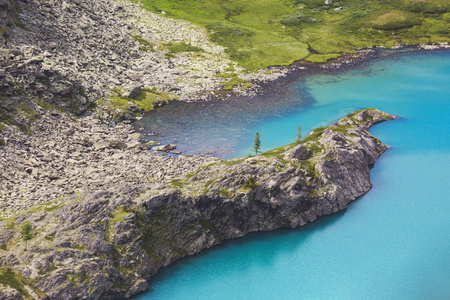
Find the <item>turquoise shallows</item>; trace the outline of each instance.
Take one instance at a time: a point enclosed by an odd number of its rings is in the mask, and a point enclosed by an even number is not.
[[[370,130],[376,137],[391,147],[375,165],[371,173],[373,188],[369,193],[352,203],[346,211],[322,218],[302,228],[251,234],[241,239],[230,241],[189,258],[183,259],[164,269],[150,280],[150,290],[136,299],[313,299],[450,299],[450,52],[445,52],[404,54],[375,61],[361,68],[327,75],[317,75],[289,84],[287,95],[306,98],[302,106],[297,98],[292,100],[299,108],[280,109],[277,116],[260,118],[263,113],[257,112],[258,118],[248,112],[250,120],[240,133],[249,136],[246,143],[240,144],[233,156],[248,154],[252,145],[254,132],[259,131],[264,150],[293,142],[298,124],[302,124],[305,133],[318,126],[324,126],[355,110],[367,107],[376,107],[401,118],[377,125]]]

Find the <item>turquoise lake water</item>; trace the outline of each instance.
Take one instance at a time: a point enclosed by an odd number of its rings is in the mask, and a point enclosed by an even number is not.
[[[244,126],[239,130],[233,129],[236,135],[224,144],[229,146],[225,152],[218,152],[225,156],[247,155],[252,145],[254,132],[259,131],[264,149],[274,148],[294,141],[297,125],[302,124],[304,135],[315,127],[326,125],[357,109],[375,107],[401,118],[377,125],[369,131],[391,147],[380,159],[371,171],[372,191],[351,204],[346,211],[322,218],[302,228],[252,234],[240,239],[226,242],[192,257],[183,259],[164,269],[151,279],[149,291],[138,297],[139,300],[150,299],[450,299],[450,52],[430,52],[397,55],[374,61],[361,68],[328,75],[317,75],[289,84],[278,109],[265,112],[262,105],[253,116],[249,108],[247,120],[206,121],[204,117],[190,116],[199,123],[207,121],[208,130],[224,131],[224,124]],[[216,123],[219,128],[211,129]]]

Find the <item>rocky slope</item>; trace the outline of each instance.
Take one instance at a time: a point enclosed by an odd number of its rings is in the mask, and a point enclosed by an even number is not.
[[[0,297],[11,299],[27,298],[72,299],[123,299],[148,288],[147,280],[161,268],[184,256],[193,254],[220,243],[223,239],[236,238],[253,231],[270,230],[283,227],[297,227],[313,221],[318,217],[345,209],[349,203],[371,189],[369,169],[388,147],[366,131],[374,124],[393,117],[375,109],[368,109],[354,113],[327,127],[316,129],[298,145],[293,144],[253,157],[224,161],[215,160],[206,165],[165,182],[137,182],[133,180],[97,187],[83,194],[72,194],[63,203],[47,203],[35,206],[19,215],[0,223],[0,285]],[[32,228],[30,239],[23,242],[22,227],[28,221]]]
[[[55,110],[49,111],[39,108],[40,117],[31,126],[32,135],[25,134],[13,126],[6,126],[0,134],[6,145],[0,147],[0,217],[9,217],[41,203],[63,203],[74,195],[83,195],[108,187],[129,182],[136,183],[145,183],[167,181],[173,178],[193,171],[202,165],[214,162],[218,159],[210,157],[180,156],[177,160],[173,157],[165,157],[155,152],[151,153],[148,150],[152,144],[144,144],[142,135],[134,132],[133,127],[125,123],[111,127],[92,117],[86,117],[74,122],[70,116]]]
[[[85,111],[89,103],[93,103],[111,93],[111,90],[124,88],[131,85],[171,92],[177,99],[190,101],[208,98],[216,90],[221,88],[228,79],[217,75],[230,70],[245,77],[241,68],[229,59],[223,48],[209,41],[205,30],[184,21],[175,20],[148,12],[132,2],[124,0],[88,0],[65,1],[31,0],[27,1],[1,0],[0,5],[5,22],[9,19],[8,24],[0,24],[1,32],[8,32],[0,36],[1,45],[0,50],[0,95],[10,97],[25,93],[32,100],[39,99],[79,113]],[[273,79],[283,75],[283,73],[266,74],[261,71],[258,76],[252,75],[252,79]],[[234,89],[238,93],[244,89]]]

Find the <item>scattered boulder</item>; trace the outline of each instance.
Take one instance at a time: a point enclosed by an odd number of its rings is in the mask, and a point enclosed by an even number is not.
[[[109,148],[118,149],[123,149],[127,148],[127,144],[121,141],[117,140],[111,140],[109,143]]]
[[[293,158],[301,160],[307,159],[312,153],[312,151],[307,149],[305,145],[301,144],[300,144],[287,151],[285,154],[286,157]]]
[[[175,150],[177,146],[178,145],[171,144],[167,144],[165,145],[158,146],[151,148],[154,150],[160,152],[168,152],[172,150]]]
[[[122,91],[122,96],[127,97],[133,99],[140,95],[141,91],[141,85],[136,83],[134,83],[125,86]]]

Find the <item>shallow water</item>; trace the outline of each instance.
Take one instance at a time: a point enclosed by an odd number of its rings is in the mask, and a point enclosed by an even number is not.
[[[205,123],[220,135],[231,124],[236,136],[247,137],[248,142],[238,138],[228,142],[230,150],[220,152],[225,156],[247,155],[251,148],[254,133],[259,130],[264,150],[293,142],[298,123],[308,132],[315,127],[326,125],[357,109],[368,107],[375,107],[402,118],[374,126],[370,131],[391,148],[382,156],[371,172],[373,190],[350,205],[347,211],[323,218],[303,228],[251,234],[180,261],[164,269],[150,281],[150,290],[136,299],[146,299],[450,299],[450,139],[450,52],[432,52],[400,55],[373,62],[363,68],[330,75],[316,75],[288,85],[280,106],[255,104],[256,115],[250,107],[245,113],[246,121],[237,121],[242,115],[222,116],[227,105],[220,106],[224,110],[214,111],[215,105],[198,117],[186,117],[192,124],[204,122],[205,118],[215,119]],[[207,129],[204,138],[211,138]],[[270,116],[275,110],[276,116]]]

